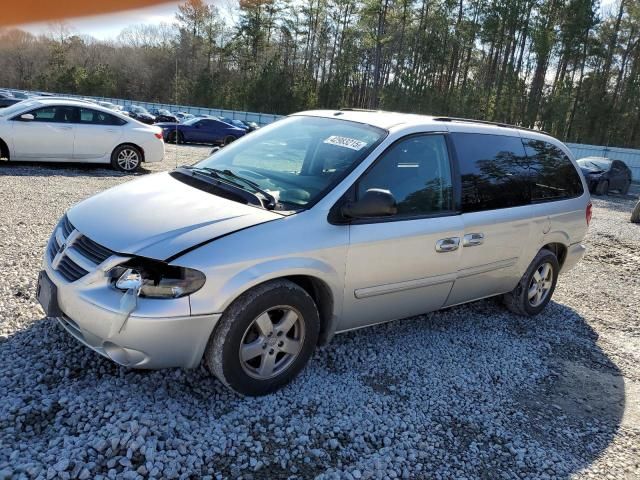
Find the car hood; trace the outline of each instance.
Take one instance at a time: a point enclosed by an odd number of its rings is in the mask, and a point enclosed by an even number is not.
[[[169,173],[163,172],[128,182],[98,194],[72,207],[68,213],[69,220],[80,232],[99,244],[120,254],[134,254],[150,258],[164,260],[175,255],[188,248],[247,227],[282,218],[280,214],[222,198],[187,185],[175,179]]]

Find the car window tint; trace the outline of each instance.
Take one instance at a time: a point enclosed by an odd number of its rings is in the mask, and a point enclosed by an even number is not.
[[[532,187],[532,202],[542,201],[576,197],[584,193],[581,180],[571,161],[563,151],[554,145],[540,140],[523,139],[527,154],[530,160]]]
[[[125,121],[113,115],[103,112],[91,109],[84,108],[80,108],[80,119],[79,123],[83,124],[106,125],[110,125],[114,126],[119,125],[124,125]]]
[[[446,142],[443,135],[422,135],[405,138],[391,146],[374,165],[370,170],[366,172],[357,185],[357,195],[360,199],[367,190],[374,188],[389,190],[395,198],[398,206],[398,216],[416,216],[443,212],[453,210],[452,176]]]
[[[530,203],[529,164],[520,137],[467,133],[451,133],[459,162],[462,185],[462,212],[471,212],[521,206]]]
[[[51,106],[37,109],[27,113],[34,115],[34,121],[62,123],[69,123],[74,121],[75,111],[75,107],[63,106]]]

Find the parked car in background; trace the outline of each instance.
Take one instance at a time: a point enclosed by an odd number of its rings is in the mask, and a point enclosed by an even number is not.
[[[150,124],[155,123],[156,119],[153,115],[144,108],[136,105],[131,105],[129,108],[129,117],[130,117],[143,123]]]
[[[248,124],[248,123],[238,119],[232,119],[228,117],[219,117],[219,119],[226,123],[243,129],[248,133],[255,130],[253,126]]]
[[[199,163],[128,182],[75,205],[63,217],[51,237],[39,281],[39,299],[48,317],[54,317],[77,340],[119,364],[134,368],[197,367],[202,361],[225,385],[242,394],[263,395],[285,385],[303,369],[318,344],[328,343],[334,334],[498,295],[510,310],[525,317],[540,314],[551,300],[560,273],[570,270],[584,255],[583,241],[591,218],[590,195],[569,149],[558,140],[540,132],[464,120],[378,112],[314,111],[292,115],[246,136]]]
[[[11,92],[4,90],[0,90],[0,108],[4,108],[15,104],[21,101],[23,100],[13,96]]]
[[[632,175],[631,171],[623,161],[602,157],[586,157],[578,160],[577,162],[580,167],[589,187],[589,191],[598,195],[606,195],[611,190],[618,190],[621,194],[626,195],[632,182]]]
[[[183,122],[191,118],[194,118],[194,115],[184,112],[174,112],[173,115],[177,118],[178,122],[182,123]]]
[[[162,129],[166,143],[204,143],[218,145],[227,145],[246,134],[245,130],[228,124],[215,118],[201,117],[196,117],[181,123],[161,123],[155,124]]]
[[[14,97],[19,99],[22,100],[28,99],[33,97],[33,95],[27,92],[12,90],[11,93]]]
[[[35,161],[101,163],[111,164],[113,168],[126,172],[132,172],[139,168],[142,162],[160,162],[164,155],[164,146],[161,130],[156,127],[148,126],[132,121],[128,117],[98,105],[76,100],[63,100],[52,98],[40,98],[33,100],[26,100],[4,109],[0,110],[0,144],[1,156],[13,161]]]
[[[174,123],[179,121],[177,117],[172,114],[169,110],[163,109],[159,109],[155,108],[148,111],[155,116],[156,123],[165,122],[174,122]]]

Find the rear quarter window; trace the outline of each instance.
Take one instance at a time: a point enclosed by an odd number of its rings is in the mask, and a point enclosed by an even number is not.
[[[576,169],[568,157],[561,149],[550,143],[541,140],[523,139],[527,155],[530,161],[531,177],[531,193],[533,202],[547,201],[573,198],[582,195],[583,191],[582,181]]]

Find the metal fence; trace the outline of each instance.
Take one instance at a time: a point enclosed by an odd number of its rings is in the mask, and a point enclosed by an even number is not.
[[[569,147],[577,158],[581,158],[591,156],[605,157],[623,161],[632,171],[632,175],[635,182],[640,182],[640,150],[614,147],[567,143],[566,145]]]
[[[126,108],[133,104],[142,106],[148,109],[155,108],[162,108],[174,112],[180,111],[196,115],[212,115],[247,121],[252,121],[261,126],[271,123],[283,117],[282,115],[208,108],[182,105],[156,103],[104,97],[97,97],[63,94],[62,96],[81,99],[86,98],[103,101],[107,101]],[[569,147],[577,158],[592,156],[614,158],[625,162],[632,171],[634,181],[640,182],[640,150],[614,147],[567,143]]]
[[[64,97],[81,99],[85,98],[94,100],[110,102],[114,104],[122,106],[125,110],[131,105],[137,105],[149,109],[153,108],[166,109],[172,112],[183,112],[195,115],[210,115],[240,120],[250,122],[254,122],[261,126],[271,123],[284,117],[280,115],[261,113],[207,108],[182,105],[159,103],[147,102],[105,97],[98,97],[67,94],[56,94]]]

